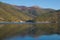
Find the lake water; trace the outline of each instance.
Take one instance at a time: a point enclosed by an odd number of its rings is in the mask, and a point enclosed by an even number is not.
[[[37,37],[33,38],[35,37],[27,36],[23,37],[19,36],[17,36],[5,39],[6,40],[60,40],[60,35],[54,34],[52,35],[44,35]]]
[[[0,39],[3,40],[1,39],[6,40],[60,40],[60,24],[53,23],[51,24],[45,23],[47,24],[43,23],[41,24],[0,24]]]

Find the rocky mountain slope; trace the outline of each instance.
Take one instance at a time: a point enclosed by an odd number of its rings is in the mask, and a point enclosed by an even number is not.
[[[59,11],[60,13],[60,10],[56,10],[47,8],[41,8],[37,6],[28,7],[24,6],[11,5],[9,4],[0,2],[0,21],[4,21],[13,22],[25,21],[29,20],[40,21],[45,21],[58,22],[56,21],[60,18],[58,18],[59,16],[57,15],[60,14]]]

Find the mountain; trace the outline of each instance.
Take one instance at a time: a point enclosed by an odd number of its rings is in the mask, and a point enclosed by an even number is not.
[[[49,13],[51,10],[52,12],[56,10],[52,9],[45,9],[35,6],[30,7],[22,6],[16,6],[16,8],[29,15],[29,14],[34,16],[38,16],[42,14],[43,13]]]
[[[21,11],[25,14],[33,18],[33,20],[38,22],[43,21],[44,22],[45,21],[50,22],[48,21],[53,22],[57,22],[58,18],[57,19],[58,15],[57,16],[58,12],[55,12],[59,10],[56,10],[48,8],[43,8],[36,6],[29,7],[23,6],[15,6],[15,8],[19,9]]]
[[[0,2],[0,20],[5,19],[3,20],[8,21],[16,21],[23,20],[23,21],[27,20],[32,19],[32,18],[28,16],[13,6],[12,5]],[[1,19],[1,18],[2,18],[3,19]]]
[[[56,14],[58,14],[58,12],[60,12],[59,10],[56,10],[48,8],[43,8],[36,6],[28,7],[24,6],[20,6],[8,4],[6,3],[0,2],[0,21],[4,21],[13,22],[25,21],[29,20],[40,21],[52,21],[56,22],[58,17],[60,17]],[[59,14],[60,14],[60,13],[59,13]]]

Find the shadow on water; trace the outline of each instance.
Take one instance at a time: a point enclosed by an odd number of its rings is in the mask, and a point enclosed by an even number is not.
[[[32,37],[37,37],[41,35],[47,35],[56,34],[60,34],[60,24],[58,23],[59,24],[55,23],[48,24],[42,23],[44,24],[0,24],[0,38],[1,40],[8,37],[8,38],[11,37],[18,35],[22,37],[26,36],[27,35],[31,36]]]

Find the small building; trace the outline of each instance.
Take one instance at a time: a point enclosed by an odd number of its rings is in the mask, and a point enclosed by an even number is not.
[[[24,23],[22,22],[25,22],[20,20],[19,22]]]
[[[16,18],[15,22],[25,22],[23,20],[17,19]]]

